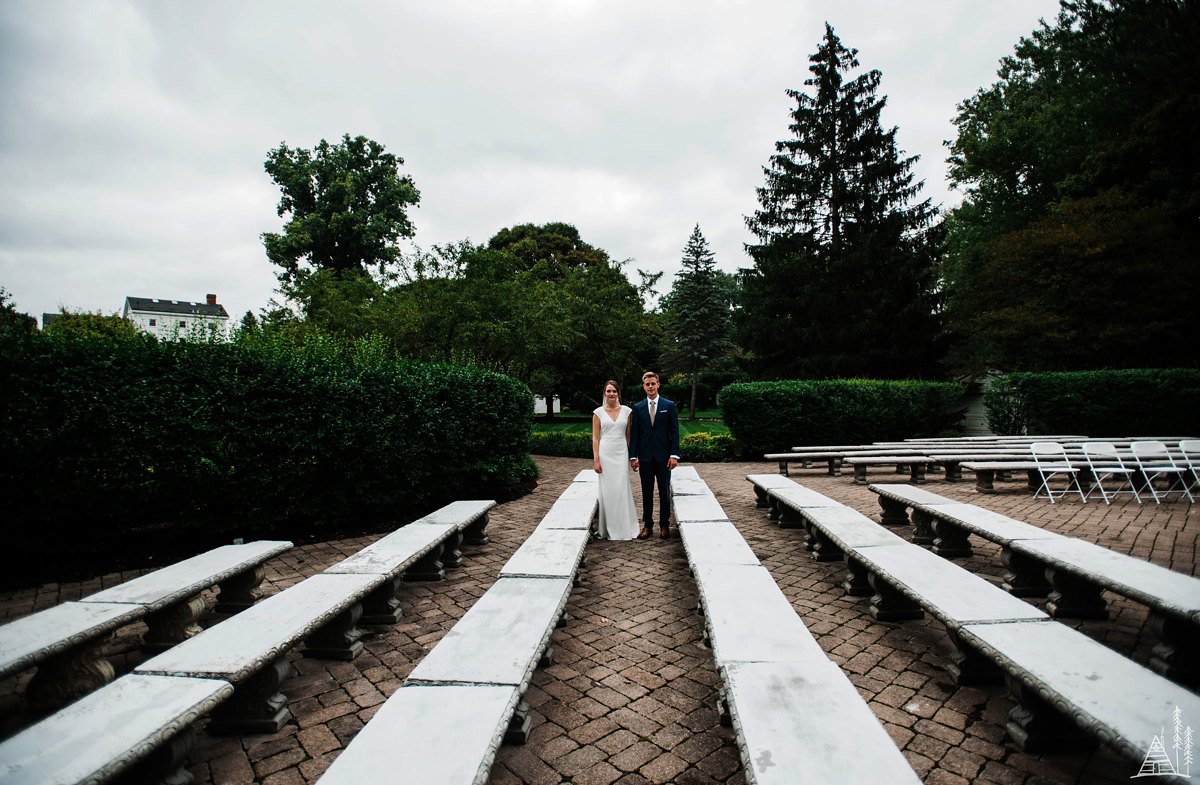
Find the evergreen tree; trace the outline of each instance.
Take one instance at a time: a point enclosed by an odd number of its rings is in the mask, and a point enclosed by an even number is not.
[[[938,352],[939,316],[933,273],[941,230],[930,227],[935,214],[928,200],[916,202],[921,186],[910,171],[917,157],[904,158],[896,146],[896,127],[885,131],[879,119],[887,98],[876,96],[882,75],[876,69],[849,79],[850,72],[859,67],[856,50],[847,50],[827,23],[824,41],[809,59],[811,76],[804,84],[813,92],[787,91],[796,104],[789,129],[795,138],[778,142],[757,195],[761,208],[745,220],[760,242],[746,247],[756,266],[742,275],[743,292],[738,341],[756,355],[758,376],[822,378],[859,375],[880,378],[902,378],[933,373]]]
[[[699,374],[709,362],[718,357],[730,347],[732,330],[730,306],[727,288],[720,279],[714,263],[714,257],[697,223],[683,251],[682,268],[675,281],[671,292],[663,298],[663,307],[668,313],[668,337],[669,353],[690,373],[692,386],[689,418],[696,419],[696,391]]]

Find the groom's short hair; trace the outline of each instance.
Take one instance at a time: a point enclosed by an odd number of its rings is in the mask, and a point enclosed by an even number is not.
[[[647,371],[649,372],[644,373],[642,379],[643,382],[650,378],[654,378],[656,380],[660,379],[659,378],[658,374],[652,371]]]

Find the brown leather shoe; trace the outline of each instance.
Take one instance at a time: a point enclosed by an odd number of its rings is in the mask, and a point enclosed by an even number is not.
[[[664,526],[660,528],[660,537],[665,540],[670,538],[670,532],[669,527]]]
[[[651,535],[651,527],[645,526],[638,535],[636,539],[643,540],[648,539]]]

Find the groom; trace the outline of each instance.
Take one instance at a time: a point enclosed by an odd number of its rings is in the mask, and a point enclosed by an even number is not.
[[[651,536],[653,525],[652,506],[656,479],[659,487],[660,525],[660,537],[669,539],[670,496],[669,487],[671,471],[676,467],[680,452],[678,411],[674,403],[659,396],[659,378],[653,371],[643,374],[643,385],[647,398],[633,407],[629,446],[631,467],[639,472],[643,496],[643,528],[637,538],[645,540]]]

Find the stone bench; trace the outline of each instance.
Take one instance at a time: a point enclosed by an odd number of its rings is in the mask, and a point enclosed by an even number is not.
[[[926,482],[926,470],[929,465],[936,463],[934,459],[917,454],[907,456],[849,457],[845,459],[844,463],[853,467],[854,471],[854,483],[862,485],[867,484],[867,468],[871,466],[882,466],[895,465],[897,473],[902,473],[906,471],[910,474],[910,481],[916,484],[922,484]]]
[[[191,783],[191,777],[177,777],[195,735],[191,724],[232,695],[234,686],[222,680],[128,674],[12,737],[0,744],[0,780],[9,785],[46,785],[50,783],[100,784],[119,778],[125,783]]]
[[[771,454],[764,454],[764,460],[775,461],[779,464],[779,475],[788,476],[788,463],[801,462],[804,468],[810,468],[813,462],[818,460],[828,462],[828,473],[833,476],[840,476],[842,464],[848,456],[867,457],[890,455],[907,455],[920,456],[924,454],[914,449],[896,449],[835,450],[796,451],[787,453]]]
[[[853,516],[834,516],[832,508],[811,507],[801,511],[812,527],[841,549],[851,573],[846,582],[864,595],[872,592],[870,614],[883,622],[917,618],[928,612],[945,625],[956,648],[948,670],[959,684],[992,683],[1004,679],[1016,703],[1007,729],[1019,748],[1031,752],[1056,751],[1094,745],[1097,739],[1112,743],[1119,751],[1138,761],[1149,747],[1151,732],[1166,722],[1174,705],[1200,712],[1200,698],[1070,628],[1050,620],[1046,614],[979,577],[911,543],[855,545],[871,535],[863,532],[865,516],[848,525]],[[1157,725],[1150,718],[1161,715]]]
[[[677,525],[698,590],[698,611],[705,617],[705,637],[721,675],[722,722],[733,727],[749,783],[795,783],[797,772],[805,772],[805,782],[914,783],[920,781],[840,667],[833,664],[713,496],[673,498]]]
[[[115,671],[104,655],[104,647],[116,629],[142,619],[147,625],[142,647],[149,652],[162,651],[201,632],[196,620],[206,606],[199,593],[215,585],[219,589],[217,611],[233,614],[254,604],[261,594],[260,585],[264,577],[263,562],[293,547],[287,541],[261,541],[220,547],[75,601],[64,603],[16,620],[0,628],[0,679],[37,665],[38,671],[26,689],[25,697],[33,711],[42,712],[57,708],[112,681]]]
[[[1024,461],[1026,456],[1009,453],[988,453],[977,451],[965,451],[961,452],[937,450],[927,452],[933,460],[941,464],[945,473],[944,477],[947,482],[957,482],[962,480],[962,466],[963,462],[996,461]]]
[[[1186,717],[1200,716],[1200,697],[1071,628],[1058,623],[1015,622],[1002,624],[963,625],[957,632],[962,641],[1003,670],[1005,682],[1015,702],[1006,729],[1019,748],[1029,753],[1054,752],[1094,746],[1099,739],[1132,761],[1141,762],[1150,750],[1155,735],[1168,725],[1177,708]]]
[[[1041,465],[1031,460],[997,461],[982,461],[962,462],[960,467],[974,472],[976,476],[976,490],[981,493],[992,494],[996,493],[994,483],[997,479],[1004,480],[1011,478],[1011,471],[1027,471],[1029,489],[1036,490],[1041,486],[1041,469],[1053,468],[1054,471],[1075,473],[1082,470],[1078,467],[1046,463]]]
[[[1161,641],[1153,650],[1150,667],[1160,674],[1186,684],[1200,683],[1200,579],[1073,537],[1066,536],[969,504],[961,503],[927,492],[917,495],[904,485],[872,485],[870,489],[879,494],[884,524],[908,524],[905,509],[911,508],[915,530],[914,541],[933,545],[933,552],[946,557],[971,555],[970,534],[1002,546],[1001,558],[1008,570],[1003,579],[1003,588],[1016,597],[1048,597],[1047,609],[1054,618],[1108,619],[1103,591],[1109,591],[1149,607],[1151,628]]]
[[[363,650],[357,625],[365,614],[373,623],[394,624],[401,616],[395,593],[401,579],[436,580],[444,577],[444,568],[461,566],[459,546],[466,530],[472,543],[486,543],[487,512],[496,505],[494,501],[458,501],[405,526],[341,562],[265,600],[229,620],[136,667],[136,673],[223,679],[238,686],[234,698],[214,711],[208,729],[210,733],[276,733],[290,716],[278,687],[292,671],[285,654],[302,641],[307,656],[350,661]]]
[[[564,609],[580,568],[586,564],[586,550],[595,503],[585,504],[577,485],[588,484],[595,493],[595,481],[580,474],[500,571],[498,579],[432,649],[321,777],[322,785],[357,785],[380,780],[380,771],[392,782],[431,784],[487,783],[500,743],[525,743],[531,723],[528,706],[521,699],[537,666],[552,664],[551,633],[568,617]]]

